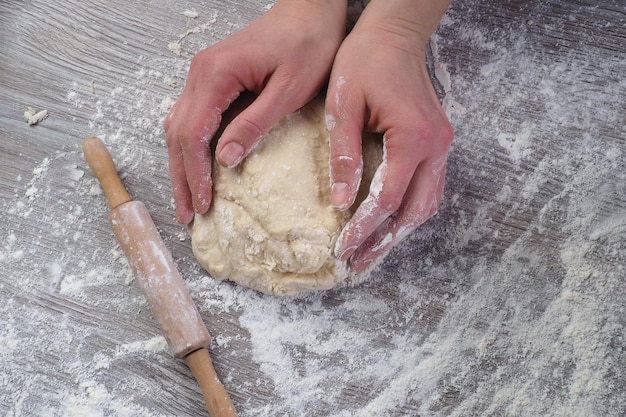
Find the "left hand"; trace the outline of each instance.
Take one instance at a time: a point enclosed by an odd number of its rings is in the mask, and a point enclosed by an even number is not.
[[[337,208],[345,210],[354,203],[361,177],[362,161],[361,132],[365,130],[384,133],[384,159],[377,170],[368,195],[340,234],[335,249],[336,256],[343,260],[349,260],[351,267],[358,271],[362,270],[437,212],[443,191],[447,155],[453,136],[453,131],[431,83],[425,62],[425,47],[427,38],[400,26],[371,25],[362,17],[350,35],[345,39],[336,56],[331,75],[326,102],[327,119],[330,133],[331,202]]]
[[[210,145],[222,121],[222,114],[243,91],[251,91],[259,96],[225,128],[216,145],[216,158],[222,166],[234,167],[242,160],[276,122],[305,104],[316,95],[328,77],[335,54],[345,34],[345,24],[347,9],[345,1],[331,0],[279,0],[268,12],[240,31],[201,51],[193,57],[184,91],[164,121],[177,221],[187,225],[193,220],[195,213],[204,214],[209,210],[212,196],[211,164],[212,160]]]

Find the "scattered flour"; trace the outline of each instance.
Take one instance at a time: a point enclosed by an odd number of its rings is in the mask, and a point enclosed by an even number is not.
[[[463,114],[465,111],[465,107],[454,99],[452,92],[452,82],[448,71],[445,64],[441,60],[439,54],[439,48],[437,43],[439,39],[439,35],[435,33],[429,42],[431,54],[432,52],[434,76],[441,86],[443,93],[442,106],[447,115],[450,120],[457,114]]]
[[[436,76],[445,91],[444,104],[455,126],[457,138],[448,161],[448,183],[441,212],[400,245],[369,281],[353,288],[286,298],[268,297],[237,287],[216,283],[189,260],[181,260],[190,289],[207,321],[242,330],[234,335],[215,334],[212,349],[218,353],[222,380],[238,400],[240,417],[301,416],[307,417],[390,416],[623,416],[626,409],[626,331],[626,287],[626,160],[623,103],[625,83],[619,81],[624,59],[606,58],[596,50],[547,52],[535,43],[526,24],[491,32],[476,13],[499,16],[507,11],[494,4],[477,9],[458,3],[446,17],[435,40]],[[125,259],[113,239],[93,253],[84,253],[84,243],[93,235],[96,217],[105,217],[108,210],[98,183],[83,172],[79,154],[60,152],[33,163],[32,173],[16,179],[13,198],[0,201],[0,262],[3,272],[14,278],[0,283],[1,294],[14,294],[0,305],[0,413],[4,416],[172,416],[165,404],[182,392],[197,394],[197,389],[168,386],[168,378],[155,378],[172,360],[159,334],[120,333],[118,321],[151,319]],[[94,94],[88,81],[71,84],[66,99],[69,107],[93,109],[89,128],[108,143],[123,170],[151,179],[163,170],[155,155],[164,152],[161,122],[183,85],[189,57],[209,38],[219,38],[209,22],[173,38],[181,55],[137,59],[137,68],[114,86],[99,85]],[[178,409],[189,409],[189,416],[204,413],[201,403],[185,397]],[[25,221],[32,225],[33,235],[16,233],[11,224]],[[244,379],[230,364],[244,364],[256,380]],[[151,185],[162,188],[167,208],[170,186],[160,179]],[[458,67],[453,62],[477,62],[473,67]],[[550,21],[530,27],[551,29]],[[226,19],[215,14],[215,25]],[[169,238],[181,241],[178,231]],[[58,219],[49,213],[66,213]],[[566,21],[577,22],[574,13]]]

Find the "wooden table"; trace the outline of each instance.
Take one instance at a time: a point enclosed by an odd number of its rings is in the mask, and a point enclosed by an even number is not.
[[[96,134],[105,140],[132,195],[147,204],[214,338],[210,349],[217,369],[241,416],[622,416],[626,414],[626,46],[625,7],[623,1],[455,1],[431,42],[430,66],[456,132],[443,204],[438,215],[397,247],[367,281],[355,287],[280,299],[212,280],[194,260],[186,230],[175,223],[161,120],[182,89],[192,54],[245,26],[270,7],[263,1],[148,2],[4,0],[0,5],[0,344],[0,416],[206,416],[198,387],[184,364],[171,357],[108,225],[106,201],[79,150],[83,138]],[[46,119],[30,127],[22,116],[29,106],[49,111]]]

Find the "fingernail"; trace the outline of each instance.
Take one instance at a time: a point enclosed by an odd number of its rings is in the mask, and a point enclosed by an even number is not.
[[[331,184],[331,202],[332,206],[336,208],[341,210],[346,209],[348,204],[349,189],[348,184],[341,182]]]
[[[357,248],[357,246],[352,246],[347,248],[342,251],[337,255],[338,259],[339,259],[343,261],[347,260],[356,250]]]
[[[240,162],[243,157],[244,149],[240,143],[234,142],[230,142],[222,149],[219,155],[219,158],[223,164],[229,168],[236,166]]]

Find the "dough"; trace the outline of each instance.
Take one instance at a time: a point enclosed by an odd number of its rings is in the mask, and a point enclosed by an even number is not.
[[[216,279],[229,279],[239,284],[265,293],[290,294],[302,291],[329,289],[337,284],[352,279],[348,266],[334,257],[333,250],[337,236],[353,213],[335,210],[330,205],[329,156],[328,130],[325,125],[323,99],[318,97],[305,107],[289,115],[273,127],[240,166],[234,169],[225,168],[213,161],[213,199],[208,214],[196,216],[190,228],[193,253],[204,268]],[[372,176],[382,158],[381,141],[378,135],[364,134],[364,171],[358,201],[366,196]]]
[[[29,106],[27,110],[27,111],[24,112],[24,119],[29,125],[33,125],[37,124],[41,121],[48,117],[48,111],[44,109],[45,110],[37,111]]]

